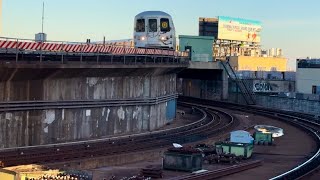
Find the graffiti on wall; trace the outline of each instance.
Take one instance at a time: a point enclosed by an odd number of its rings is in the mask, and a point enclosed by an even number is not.
[[[256,92],[279,92],[280,88],[279,90],[279,85],[275,83],[273,83],[266,81],[257,81],[253,83],[253,91]]]
[[[270,83],[267,83],[264,82],[260,83],[255,83],[254,86],[254,90],[260,92],[265,92],[272,91],[272,87]]]

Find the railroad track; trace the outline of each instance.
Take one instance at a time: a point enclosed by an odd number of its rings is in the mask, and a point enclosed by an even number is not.
[[[243,171],[257,167],[262,165],[262,161],[258,160],[257,161],[247,162],[249,163],[244,163],[237,165],[231,166],[226,168],[222,168],[217,170],[204,172],[202,173],[196,173],[188,175],[178,177],[169,179],[170,180],[209,180],[219,178],[225,176]]]
[[[215,107],[221,107],[221,108],[234,110],[256,114],[284,121],[293,125],[300,128],[310,134],[314,139],[317,143],[317,149],[313,155],[306,161],[295,168],[289,171],[275,177],[271,178],[272,180],[293,179],[300,179],[308,176],[320,168],[320,122],[319,118],[309,114],[279,110],[265,108],[254,106],[246,106],[235,104],[223,102],[213,101],[194,98],[180,97],[180,102],[186,103],[190,105],[195,104],[202,104],[198,107],[206,108]]]
[[[173,143],[180,143],[182,144],[204,140],[226,130],[232,126],[235,121],[233,117],[229,114],[217,109],[204,110],[197,108],[193,108],[197,111],[202,114],[202,118],[195,122],[181,127],[147,133],[137,134],[139,135],[124,136],[112,138],[87,141],[39,146],[18,148],[15,148],[0,150],[0,160],[4,162],[4,166],[11,166],[36,163],[44,163],[61,162],[89,158],[106,156],[111,155],[152,149],[169,146]]]
[[[182,127],[148,133],[144,133],[130,136],[124,136],[113,138],[88,141],[41,146],[20,148],[6,149],[0,151],[0,160],[4,160],[5,166],[10,166],[22,164],[39,163],[45,163],[67,161],[78,159],[106,156],[114,154],[125,153],[151,149],[168,146],[173,143],[181,143],[181,144],[203,140],[218,134],[230,128],[234,125],[236,120],[229,114],[215,108],[217,107],[256,114],[278,119],[294,125],[308,132],[318,143],[318,151],[314,153],[312,157],[302,164],[292,170],[271,179],[293,179],[302,178],[318,168],[320,160],[319,156],[320,152],[320,145],[319,124],[314,116],[306,114],[293,112],[289,112],[278,110],[274,110],[253,106],[244,106],[222,102],[217,102],[181,97],[179,104],[186,106],[195,107],[196,111],[202,114],[202,118],[194,123],[186,125]],[[195,179],[205,179],[212,176],[209,172],[202,174],[198,174]],[[238,172],[246,169],[243,167],[235,168],[229,172],[234,171]]]

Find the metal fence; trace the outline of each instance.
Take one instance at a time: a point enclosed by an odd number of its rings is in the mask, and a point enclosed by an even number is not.
[[[132,61],[133,56],[135,64],[137,61],[146,62],[152,60],[155,62],[165,63],[163,62],[183,63],[188,57],[188,53],[166,49],[148,48],[136,48],[111,44],[98,44],[74,42],[52,41],[47,41],[45,42],[26,39],[20,39],[0,37],[0,60],[19,61],[60,61],[65,62],[66,60],[71,61],[92,61],[96,62],[111,61],[118,59],[125,60],[127,56]]]

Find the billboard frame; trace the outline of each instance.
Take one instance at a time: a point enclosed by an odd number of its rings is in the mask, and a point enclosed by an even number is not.
[[[261,42],[261,38],[262,24],[260,21],[243,19],[239,18],[235,18],[224,16],[219,16],[218,19],[218,38],[216,39],[227,40],[237,41],[248,42],[259,43]]]

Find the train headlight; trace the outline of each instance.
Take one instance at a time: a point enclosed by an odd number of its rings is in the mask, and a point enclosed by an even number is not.
[[[159,38],[161,39],[159,40],[163,41],[167,41],[169,38],[167,36],[163,36]]]
[[[142,36],[140,38],[141,42],[142,41],[146,40],[146,37]]]

